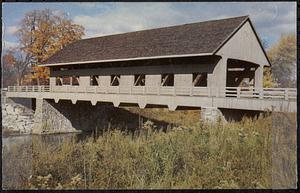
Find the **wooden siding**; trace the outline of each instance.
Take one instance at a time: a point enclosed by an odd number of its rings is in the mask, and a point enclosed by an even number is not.
[[[235,34],[224,46],[215,54],[220,55],[223,57],[242,60],[261,65],[265,66],[269,66],[269,63],[257,39],[249,21],[247,21]]]

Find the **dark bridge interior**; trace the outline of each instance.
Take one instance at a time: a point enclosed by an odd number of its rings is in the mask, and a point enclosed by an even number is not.
[[[254,86],[255,84],[255,71],[258,66],[258,65],[251,63],[239,60],[232,59],[228,59],[227,64],[227,75],[226,86],[229,87],[245,87]]]

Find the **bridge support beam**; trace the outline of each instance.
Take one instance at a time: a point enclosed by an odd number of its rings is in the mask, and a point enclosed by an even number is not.
[[[255,88],[259,89],[263,88],[263,66],[259,66],[255,71]]]

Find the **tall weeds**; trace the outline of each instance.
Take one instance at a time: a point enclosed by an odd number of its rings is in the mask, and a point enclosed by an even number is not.
[[[153,129],[154,125],[149,123],[144,127],[144,131],[134,135],[129,135],[119,130],[110,130],[95,139],[91,137],[83,141],[77,142],[73,140],[63,142],[59,145],[47,144],[40,140],[34,140],[32,148],[32,175],[24,180],[22,188],[43,189],[51,188],[62,189],[85,189],[103,189],[136,188],[140,189],[171,188],[272,188],[274,184],[272,164],[273,153],[272,138],[274,131],[274,115],[255,119],[244,118],[241,122],[225,124],[201,124],[188,128],[174,128],[166,132]],[[289,160],[289,166],[295,167],[297,162],[294,158],[295,150],[293,145],[286,145],[282,150],[294,159]],[[289,180],[288,186],[293,185],[293,175],[288,169],[290,177],[280,178],[287,174],[276,174],[277,179]],[[288,136],[280,136],[292,143],[296,140],[289,140]],[[278,166],[283,162],[276,162]],[[290,131],[292,135],[296,131]],[[3,156],[7,156],[5,150]]]

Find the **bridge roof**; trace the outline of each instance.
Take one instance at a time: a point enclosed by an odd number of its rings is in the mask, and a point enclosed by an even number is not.
[[[146,59],[163,58],[169,58],[191,56],[212,55],[216,51],[245,23],[249,16],[241,16],[238,17],[200,22],[174,26],[125,33],[79,40],[66,46],[66,47],[56,53],[42,64],[40,65],[48,66],[90,63],[120,61]]]

